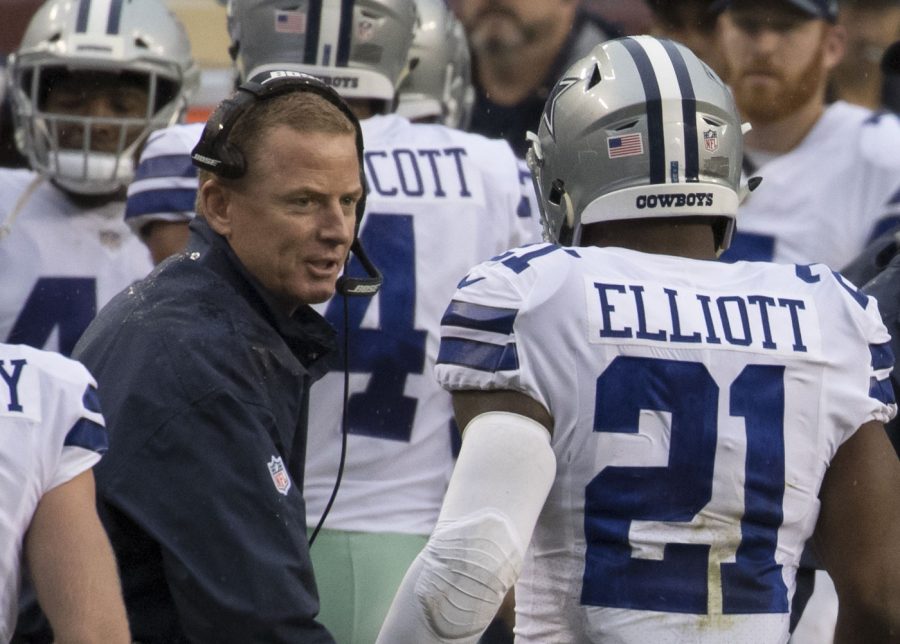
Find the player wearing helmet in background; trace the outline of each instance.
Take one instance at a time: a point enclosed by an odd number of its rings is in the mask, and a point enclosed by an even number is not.
[[[805,539],[813,534],[843,601],[837,641],[888,641],[900,626],[895,598],[900,584],[900,508],[896,497],[900,468],[881,427],[897,410],[887,379],[893,362],[876,304],[823,265],[803,266],[714,261],[730,241],[740,198],[741,122],[727,86],[686,48],[671,41],[639,36],[602,43],[563,74],[549,97],[529,157],[539,194],[547,244],[512,250],[474,268],[464,279],[444,315],[436,375],[452,393],[457,421],[464,430],[462,448],[435,530],[403,582],[378,640],[386,643],[475,642],[507,590],[516,582],[517,642],[786,642],[796,570]]]
[[[397,585],[434,525],[453,462],[453,446],[458,439],[448,395],[435,384],[431,374],[437,351],[439,320],[446,301],[470,265],[513,246],[537,240],[540,232],[522,183],[518,163],[508,144],[434,124],[414,124],[394,112],[398,87],[412,65],[407,57],[419,22],[414,0],[329,0],[300,7],[290,0],[231,0],[228,21],[237,74],[283,66],[322,78],[342,95],[361,118],[369,193],[360,238],[385,278],[381,292],[371,299],[349,298],[349,399],[347,460],[339,493],[311,552],[319,584],[321,620],[340,642],[371,642],[375,638]],[[142,156],[137,180],[130,190],[127,217],[132,225],[182,232],[191,216],[196,179],[183,173],[192,144],[190,126],[176,126],[151,139]],[[318,384],[310,406],[310,438],[304,487],[310,529],[318,523],[334,487],[341,455],[342,372],[333,370]],[[342,330],[345,298],[338,296],[322,307],[327,320]],[[348,268],[351,275],[360,271],[355,259]],[[436,24],[439,34],[452,29]]]
[[[198,79],[186,32],[161,0],[124,3],[111,0],[47,1],[32,18],[18,50],[11,56],[7,70],[8,94],[12,104],[17,143],[32,169],[0,169],[0,265],[4,266],[5,285],[0,296],[0,339],[69,353],[96,311],[117,292],[152,268],[145,249],[122,222],[124,188],[132,178],[136,151],[151,130],[172,124],[179,118]]]
[[[443,123],[449,127],[465,130],[468,126],[474,101],[474,90],[471,84],[471,60],[465,33],[462,25],[443,0],[416,0],[419,18],[412,46],[409,53],[410,71],[400,86],[396,113],[414,121]]]

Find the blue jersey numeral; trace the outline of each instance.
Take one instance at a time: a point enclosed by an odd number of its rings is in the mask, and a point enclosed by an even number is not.
[[[587,544],[582,603],[589,605],[707,615],[709,602],[709,543],[667,543],[660,559],[633,558],[629,532],[634,521],[691,522],[712,498],[718,427],[719,388],[703,364],[650,358],[617,357],[597,380],[594,432],[638,433],[641,410],[670,414],[670,427],[668,465],[659,467],[606,467],[586,486],[585,529]],[[784,450],[783,427],[784,393],[783,367],[748,365],[730,386],[730,414],[744,418],[747,440],[742,537],[733,563],[721,563],[721,605],[724,614],[788,612],[787,590],[775,559],[777,531],[781,524],[784,489]]]
[[[386,276],[377,300],[379,329],[362,327],[363,316],[376,299],[354,297],[348,298],[350,338],[349,366],[350,372],[371,374],[366,390],[352,395],[349,402],[349,433],[400,441],[409,441],[417,404],[417,399],[403,394],[408,374],[420,374],[424,372],[426,331],[415,329],[416,290],[415,251],[413,220],[411,215],[366,213],[367,224],[361,234],[361,240],[372,261]],[[344,296],[336,295],[326,308],[325,317],[339,332],[342,347]],[[350,267],[351,274],[357,274],[362,270],[354,258]]]
[[[28,345],[38,348],[44,348],[54,328],[59,328],[59,344],[58,351],[64,355],[69,356],[78,340],[96,314],[97,305],[96,284],[95,278],[55,277],[41,277],[36,283],[28,297],[6,340],[7,343]]]

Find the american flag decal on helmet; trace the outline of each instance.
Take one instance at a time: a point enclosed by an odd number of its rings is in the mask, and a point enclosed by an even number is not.
[[[640,132],[610,137],[607,138],[607,143],[609,158],[616,158],[640,155],[644,153],[644,148],[642,136]]]

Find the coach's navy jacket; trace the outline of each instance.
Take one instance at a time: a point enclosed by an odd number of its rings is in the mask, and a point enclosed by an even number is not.
[[[326,372],[336,349],[333,328],[309,307],[302,307],[289,319],[272,307],[262,287],[248,274],[224,240],[199,217],[192,222],[189,250],[164,262],[151,275],[111,300],[87,330],[73,353],[97,377],[103,412],[110,432],[110,450],[95,469],[99,509],[119,562],[133,638],[141,642],[267,643],[332,642],[330,634],[314,620],[319,603],[306,538],[305,504],[302,495],[309,386]]]

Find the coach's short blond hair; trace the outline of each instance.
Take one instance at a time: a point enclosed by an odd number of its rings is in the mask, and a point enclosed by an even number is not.
[[[247,170],[243,178],[233,180],[225,179],[208,170],[200,169],[198,177],[198,187],[214,177],[238,188],[243,180],[252,175],[255,162],[265,151],[261,149],[261,143],[269,129],[284,125],[302,133],[319,133],[356,136],[356,126],[341,109],[325,98],[311,91],[293,91],[268,99],[258,101],[239,117],[228,137],[229,143],[243,154]],[[203,215],[198,192],[195,208],[198,215]]]

